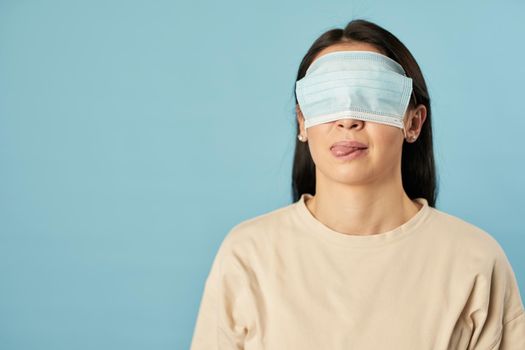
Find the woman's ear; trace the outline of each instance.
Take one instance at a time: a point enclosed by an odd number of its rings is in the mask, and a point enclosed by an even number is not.
[[[306,135],[306,132],[304,126],[304,117],[302,113],[298,104],[296,106],[296,112],[297,118],[299,125],[300,133]]]
[[[427,112],[426,108],[422,103],[410,113],[406,128],[407,132],[407,136],[410,138],[417,138],[421,132],[422,126],[426,119]]]

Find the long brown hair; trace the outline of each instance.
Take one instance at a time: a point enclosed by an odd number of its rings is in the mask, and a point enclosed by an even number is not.
[[[430,206],[434,207],[437,195],[436,173],[433,146],[430,98],[423,75],[415,59],[402,42],[391,33],[378,25],[363,19],[356,19],[349,22],[344,29],[331,29],[321,35],[312,45],[300,63],[296,80],[302,79],[315,56],[322,50],[332,45],[351,41],[371,44],[385,55],[396,61],[404,68],[406,75],[413,79],[413,91],[408,108],[412,109],[421,104],[425,105],[427,112],[426,119],[417,140],[412,143],[404,142],[402,148],[401,170],[403,187],[409,198],[413,199],[419,197],[425,198]],[[315,194],[315,185],[316,181],[315,168],[307,143],[299,141],[296,137],[296,141],[292,173],[292,196],[295,203],[303,193]],[[298,121],[296,127],[296,135],[300,131]],[[298,100],[294,88],[295,103],[297,106]]]

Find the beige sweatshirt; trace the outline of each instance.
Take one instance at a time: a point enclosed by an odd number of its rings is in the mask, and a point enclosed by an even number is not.
[[[485,231],[456,217],[429,206],[424,197],[416,200],[424,206],[409,221],[390,231],[372,235],[347,235],[333,230],[318,221],[305,206],[305,194],[296,202],[242,222],[231,229],[219,248],[206,281],[192,339],[191,350],[245,349],[250,350],[378,350],[382,349],[397,350],[494,349],[525,350],[525,311],[513,270],[503,250],[496,240]]]

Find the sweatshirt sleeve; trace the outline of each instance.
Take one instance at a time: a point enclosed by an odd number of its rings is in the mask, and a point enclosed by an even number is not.
[[[473,324],[473,332],[469,349],[506,350],[512,350],[525,349],[525,311],[518,285],[513,269],[505,253],[499,244],[496,244],[496,253],[495,258],[492,262],[490,272],[486,274],[485,278],[481,279],[484,292],[479,300],[478,307],[471,312],[470,317]]]
[[[492,349],[504,350],[525,349],[525,311],[518,285],[513,269],[505,253],[500,248],[499,262],[503,279],[504,290],[503,297],[503,324],[500,339],[496,341]]]
[[[226,236],[215,257],[206,280],[196,321],[190,350],[244,350],[244,341],[248,328],[245,317],[248,310],[247,299],[247,280],[241,263],[231,249],[230,237]]]
[[[493,349],[503,350],[520,349],[525,349],[525,313],[523,309],[517,315],[506,322],[503,327],[502,335],[501,340]]]

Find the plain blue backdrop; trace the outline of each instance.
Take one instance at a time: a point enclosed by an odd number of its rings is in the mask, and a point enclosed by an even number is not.
[[[431,97],[439,189],[437,208],[477,225],[491,234],[503,247],[515,271],[523,297],[525,293],[525,228],[524,146],[525,136],[523,40],[525,5],[523,1],[450,1],[430,2],[376,1],[264,1],[57,1],[2,0],[0,6],[0,349],[187,349],[190,344],[204,283],[218,246],[231,227],[241,221],[291,203],[290,184],[293,147],[296,140],[293,89],[299,63],[313,41],[325,30],[343,26],[352,19],[362,18],[373,21],[396,35],[412,52],[424,73]]]

